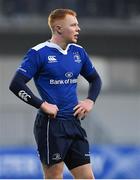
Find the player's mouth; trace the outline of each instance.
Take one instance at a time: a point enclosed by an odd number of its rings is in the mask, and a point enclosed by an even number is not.
[[[77,41],[78,38],[78,35],[80,34],[75,34],[74,37]]]

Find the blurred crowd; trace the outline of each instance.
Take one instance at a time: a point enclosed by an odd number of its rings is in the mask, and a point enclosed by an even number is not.
[[[3,16],[8,16],[8,17],[20,15],[35,15],[44,16],[49,14],[52,9],[59,8],[70,8],[76,11],[79,17],[106,18],[131,18],[135,17],[140,16],[140,0],[0,0],[0,15]]]

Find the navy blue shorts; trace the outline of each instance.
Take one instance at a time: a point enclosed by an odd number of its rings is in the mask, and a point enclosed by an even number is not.
[[[64,120],[56,118],[57,119],[49,119],[48,115],[40,111],[37,115],[34,126],[34,133],[36,141],[41,162],[49,166],[57,163],[63,161],[70,170],[76,167],[86,164],[90,163],[89,148],[89,144],[87,140],[87,136],[85,131],[81,126],[81,121],[73,117],[72,119],[68,120]]]

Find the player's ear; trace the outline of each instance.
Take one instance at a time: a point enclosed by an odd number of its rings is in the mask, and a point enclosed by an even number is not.
[[[59,34],[62,34],[62,27],[60,25],[56,25],[55,27],[55,31]]]

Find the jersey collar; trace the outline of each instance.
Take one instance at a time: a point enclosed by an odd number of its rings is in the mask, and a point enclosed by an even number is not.
[[[46,42],[46,46],[53,48],[55,48],[60,52],[65,55],[67,54],[69,47],[71,44],[68,44],[65,50],[64,50],[58,45],[54,43],[47,41]]]

